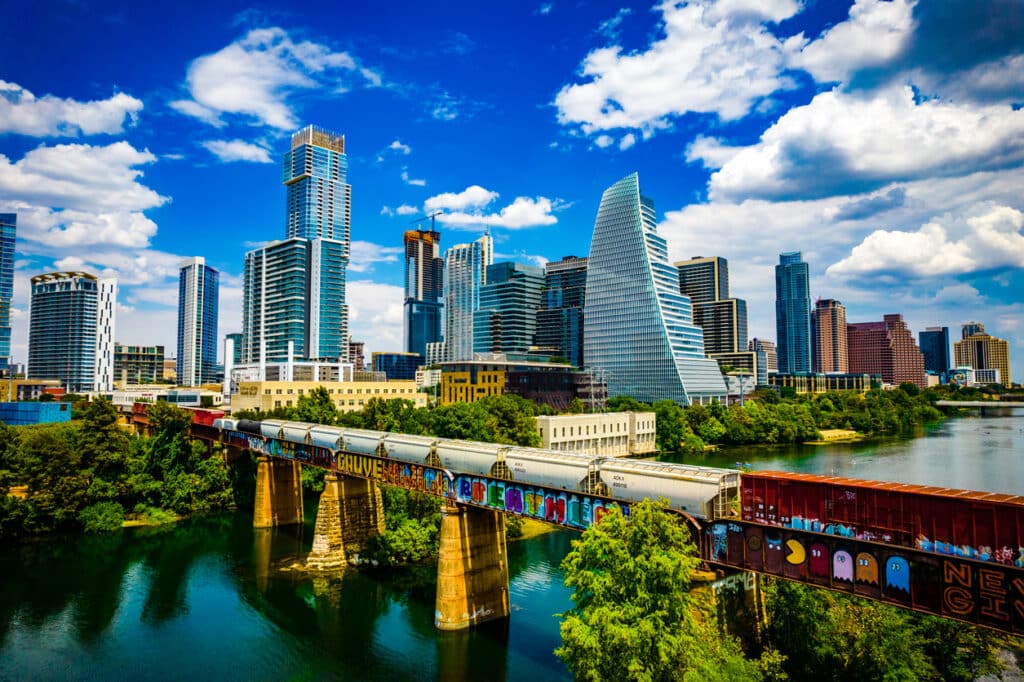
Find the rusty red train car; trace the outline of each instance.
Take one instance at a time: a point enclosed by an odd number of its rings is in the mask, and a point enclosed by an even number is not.
[[[208,426],[213,426],[215,420],[223,418],[227,412],[222,410],[193,407],[183,407],[187,410],[192,413],[193,419],[193,423]]]
[[[933,552],[1024,567],[1024,496],[786,472],[760,471],[743,474],[741,482],[742,520],[845,537],[911,547]]]

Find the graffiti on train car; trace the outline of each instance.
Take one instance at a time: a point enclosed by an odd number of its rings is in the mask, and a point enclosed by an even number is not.
[[[460,502],[524,516],[576,529],[584,529],[597,522],[608,512],[610,506],[618,506],[624,516],[629,517],[629,505],[613,502],[607,499],[576,492],[520,484],[502,480],[465,475],[455,475],[456,500]]]
[[[996,628],[1007,632],[1024,633],[1024,574],[1018,566],[986,563],[968,558],[941,556],[911,548],[888,547],[844,537],[823,537],[812,532],[746,523],[719,521],[706,528],[708,560],[715,563],[757,571],[862,595],[941,615]]]
[[[333,452],[323,447],[264,437],[237,431],[224,431],[225,436],[224,440],[227,444],[248,449],[269,456],[297,461],[324,468],[331,468],[333,460]]]
[[[344,452],[337,452],[337,472],[378,481],[384,484],[397,486],[407,489],[448,498],[454,498],[455,487],[451,473],[442,468],[410,463],[372,455]]]

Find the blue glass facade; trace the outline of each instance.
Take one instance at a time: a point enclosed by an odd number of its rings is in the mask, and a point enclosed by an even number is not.
[[[13,282],[16,230],[16,214],[10,213],[0,213],[0,371],[6,370],[11,362],[11,332],[10,313],[13,294]]]
[[[924,367],[926,371],[934,373],[942,378],[943,383],[951,367],[950,354],[950,335],[948,327],[932,327],[918,333],[920,350],[924,357]]]
[[[540,268],[511,262],[502,262],[489,265],[486,272],[486,283],[480,290],[479,309],[474,313],[473,322],[474,353],[500,352],[524,357],[534,343],[537,326],[537,313],[540,307],[542,291],[544,286],[544,273]]]
[[[490,235],[485,235],[471,243],[452,246],[446,253],[444,287],[445,347],[446,360],[472,360],[474,344],[473,314],[479,307],[480,290],[486,282],[486,270],[493,260],[493,245]]]
[[[775,267],[776,285],[776,321],[778,350],[778,372],[785,374],[806,374],[811,371],[810,320],[811,306],[809,288],[809,273],[808,264],[802,261],[801,252],[780,253],[780,263]]]
[[[690,299],[679,291],[677,270],[668,262],[666,240],[657,233],[653,201],[640,194],[638,175],[634,173],[611,186],[603,194],[594,227],[588,266],[584,320],[584,353],[588,366],[606,381],[609,395],[628,395],[647,403],[669,398],[681,404],[724,401],[727,391],[717,363],[704,357],[703,331],[693,324]]]
[[[93,390],[96,367],[99,281],[92,275],[80,272],[61,272],[35,276],[31,281],[31,293],[27,377],[42,379],[59,379],[63,387],[70,392],[87,392]]]
[[[543,348],[557,348],[560,356],[566,358],[573,366],[580,367],[584,365],[584,312],[587,271],[587,259],[567,255],[560,261],[547,263],[545,267],[545,288],[542,299],[542,308],[538,313],[536,345]]]
[[[404,336],[406,351],[426,356],[427,344],[442,341],[442,304],[444,263],[439,254],[440,235],[437,231],[411,230],[404,234],[405,259]]]
[[[196,386],[217,381],[217,350],[218,330],[219,274],[216,270],[206,265],[202,257],[185,260],[181,265],[179,277],[179,298],[177,360],[176,364],[178,384],[188,386]]]
[[[372,371],[377,372],[384,372],[388,380],[414,380],[417,369],[426,363],[423,355],[412,353],[395,353],[373,352],[372,357]]]

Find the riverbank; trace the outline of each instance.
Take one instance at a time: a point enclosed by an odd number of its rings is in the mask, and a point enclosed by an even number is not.
[[[822,435],[820,439],[805,441],[805,445],[819,445],[832,443],[851,442],[861,441],[868,437],[864,434],[851,429],[822,429],[818,432]]]

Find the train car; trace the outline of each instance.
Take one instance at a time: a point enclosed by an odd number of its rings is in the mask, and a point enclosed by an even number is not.
[[[498,475],[498,465],[504,463],[504,454],[511,446],[499,444],[443,439],[438,442],[436,449],[442,467],[454,473],[472,474],[488,476]]]
[[[504,460],[509,478],[516,481],[557,489],[577,490],[587,492],[589,475],[594,468],[595,458],[591,456],[573,454],[559,451],[531,448],[511,447],[505,454]]]
[[[262,435],[261,422],[255,420],[241,419],[236,422],[236,430],[253,435]]]
[[[333,450],[343,449],[343,429],[339,427],[322,425],[311,425],[308,434],[309,442],[313,445]]]
[[[712,519],[734,516],[733,503],[740,495],[740,472],[735,470],[638,460],[618,459],[604,459],[598,464],[601,480],[607,487],[611,497],[635,501],[645,498],[656,499],[663,497],[667,499],[671,508],[688,513],[694,517]]]
[[[226,417],[214,420],[213,427],[224,430],[237,430],[238,420]]]
[[[1024,496],[784,472],[760,471],[742,475],[742,515],[745,520],[910,547],[982,560],[1024,564]]]
[[[354,453],[374,455],[378,455],[378,447],[386,433],[378,431],[345,428],[342,433],[343,445],[343,450]]]
[[[191,414],[193,423],[209,426],[213,426],[215,420],[222,418],[227,414],[222,410],[194,407],[183,407],[182,409],[188,410]]]
[[[431,464],[431,455],[437,457],[435,448],[440,439],[434,437],[395,433],[387,433],[384,438],[384,449],[386,456],[406,462],[417,464]]]

